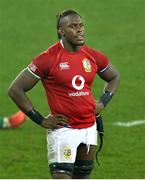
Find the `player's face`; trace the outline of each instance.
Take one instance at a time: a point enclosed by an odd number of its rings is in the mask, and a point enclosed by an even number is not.
[[[84,25],[80,16],[76,15],[71,15],[66,17],[65,18],[65,22],[62,28],[63,30],[63,36],[67,42],[73,45],[80,46],[84,44]]]

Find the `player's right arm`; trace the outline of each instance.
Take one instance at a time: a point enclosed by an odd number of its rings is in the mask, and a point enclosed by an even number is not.
[[[8,92],[9,95],[16,104],[23,112],[27,114],[29,111],[33,109],[33,106],[31,102],[26,94],[26,92],[30,90],[38,83],[39,79],[34,76],[32,76],[28,70],[29,69],[24,69],[16,78],[10,85]]]
[[[24,69],[16,78],[11,84],[8,90],[8,93],[11,98],[15,103],[24,113],[28,115],[28,117],[38,124],[39,124],[45,128],[55,129],[56,128],[60,128],[68,124],[67,122],[67,118],[66,117],[62,115],[48,116],[47,119],[42,116],[38,111],[36,111],[32,103],[28,97],[26,93],[29,91],[38,83],[39,79],[39,78],[30,73],[28,69]]]

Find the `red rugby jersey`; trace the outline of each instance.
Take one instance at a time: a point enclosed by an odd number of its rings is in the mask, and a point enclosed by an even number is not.
[[[80,50],[74,53],[69,52],[63,48],[60,42],[58,42],[42,53],[38,56],[34,58],[32,62],[29,66],[28,69],[42,81],[44,88],[46,92],[49,106],[53,115],[58,114],[62,114],[69,118],[70,126],[73,128],[85,128],[89,127],[93,125],[95,121],[95,114],[94,112],[95,108],[95,104],[94,99],[92,95],[91,88],[93,81],[97,72],[103,72],[108,66],[108,58],[101,53],[90,48],[86,46],[81,46]]]

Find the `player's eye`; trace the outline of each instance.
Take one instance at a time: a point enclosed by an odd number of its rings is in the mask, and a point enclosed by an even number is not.
[[[69,27],[73,29],[80,28],[81,28],[85,25],[82,23],[80,24],[71,24]]]
[[[72,25],[69,26],[74,29],[76,26],[72,24]]]
[[[83,23],[78,26],[83,27],[84,27],[84,24]]]

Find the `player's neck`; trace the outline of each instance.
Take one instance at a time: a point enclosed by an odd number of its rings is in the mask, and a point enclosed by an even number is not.
[[[80,47],[81,46],[77,46],[69,43],[63,39],[60,40],[62,46],[63,46],[64,49],[71,53],[75,53],[75,52],[79,51]]]

